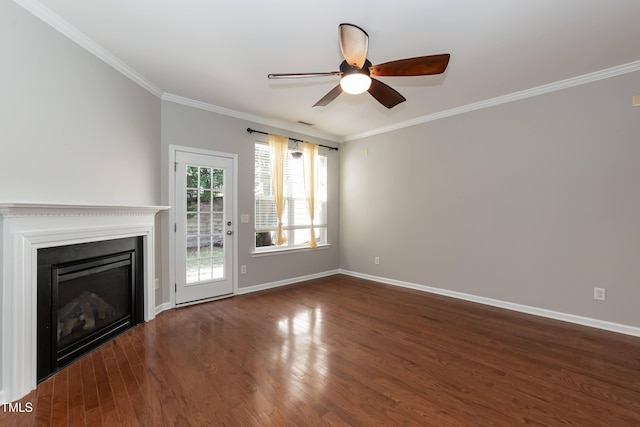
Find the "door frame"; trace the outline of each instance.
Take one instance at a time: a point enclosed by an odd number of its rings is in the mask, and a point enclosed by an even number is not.
[[[177,208],[176,203],[176,193],[175,189],[176,171],[175,169],[177,152],[181,152],[204,155],[227,158],[232,160],[233,164],[233,183],[232,200],[234,232],[232,235],[233,246],[232,255],[233,287],[232,294],[208,299],[200,300],[189,303],[180,304],[180,307],[229,297],[237,294],[238,286],[238,199],[238,155],[233,153],[228,153],[192,147],[176,145],[169,145],[168,182],[169,204],[171,208],[169,211],[169,220],[166,229],[169,242],[169,283],[170,287],[169,291],[171,308],[176,308],[176,266],[175,268],[176,256],[175,229]]]

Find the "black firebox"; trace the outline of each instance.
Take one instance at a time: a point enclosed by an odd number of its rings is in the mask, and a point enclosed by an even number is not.
[[[144,318],[143,242],[141,237],[126,238],[39,249],[37,253],[38,260],[37,283],[37,378],[40,382],[61,368],[122,332],[142,322]]]

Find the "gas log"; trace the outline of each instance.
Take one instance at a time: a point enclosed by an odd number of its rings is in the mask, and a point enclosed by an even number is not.
[[[74,328],[82,326],[82,330],[90,330],[96,327],[96,317],[101,320],[108,319],[112,317],[116,314],[114,308],[104,300],[95,294],[84,291],[78,297],[73,299],[58,311],[57,334],[58,343],[61,338],[68,336],[72,332]]]

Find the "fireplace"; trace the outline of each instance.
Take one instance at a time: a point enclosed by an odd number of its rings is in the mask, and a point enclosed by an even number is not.
[[[41,381],[61,368],[117,335],[143,321],[143,298],[142,237],[127,238],[39,249],[37,255],[38,260],[37,285],[37,380]]]
[[[0,403],[14,401],[24,396],[36,387],[39,376],[38,359],[38,292],[38,257],[42,249],[80,245],[80,252],[101,242],[132,238],[137,241],[135,255],[126,255],[124,259],[107,257],[104,261],[110,267],[118,265],[115,269],[107,268],[103,276],[136,275],[134,314],[125,315],[123,309],[93,288],[86,289],[86,295],[62,288],[68,285],[73,287],[77,279],[84,274],[91,275],[105,266],[90,264],[107,255],[103,253],[93,254],[69,261],[51,262],[58,269],[48,274],[56,277],[58,292],[77,294],[73,296],[58,295],[64,299],[58,302],[56,313],[70,303],[68,310],[73,310],[73,298],[85,298],[93,293],[108,303],[119,314],[107,321],[106,312],[112,310],[104,305],[105,319],[99,319],[103,312],[93,308],[93,328],[84,329],[85,323],[74,325],[64,339],[80,332],[80,342],[71,347],[65,342],[59,345],[57,340],[58,328],[49,321],[49,327],[55,331],[55,356],[49,356],[50,365],[56,367],[73,359],[79,348],[101,336],[118,333],[127,316],[132,316],[130,322],[149,321],[155,317],[155,231],[156,213],[169,208],[164,206],[122,206],[66,205],[23,203],[0,203],[0,307]],[[88,261],[89,265],[76,267],[76,261]],[[129,253],[129,249],[117,249],[116,257],[123,253]],[[106,321],[112,329],[106,330],[102,321]],[[51,334],[49,340],[53,340],[53,331],[49,329]],[[93,306],[102,304],[94,300]],[[64,325],[60,333],[62,342]],[[59,354],[58,347],[64,349]]]

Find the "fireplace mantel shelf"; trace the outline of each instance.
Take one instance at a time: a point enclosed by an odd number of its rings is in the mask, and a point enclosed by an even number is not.
[[[36,203],[4,203],[0,202],[0,215],[7,217],[42,216],[80,216],[103,215],[143,215],[154,214],[160,211],[170,209],[169,206],[124,205],[102,205],[80,204],[58,204]]]

